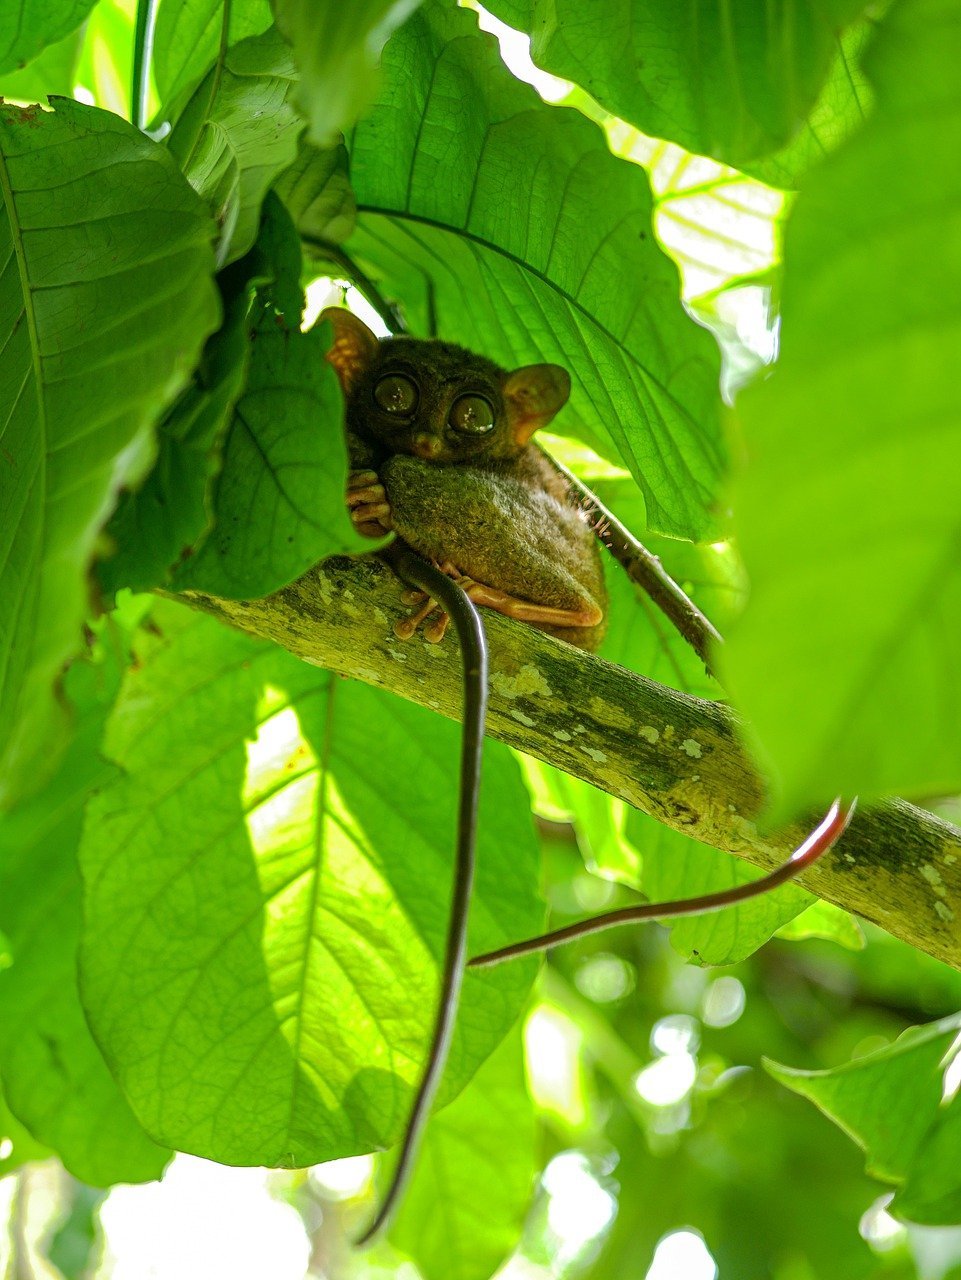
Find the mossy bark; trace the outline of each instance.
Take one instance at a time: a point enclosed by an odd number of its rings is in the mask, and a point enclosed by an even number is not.
[[[764,786],[741,741],[736,717],[727,707],[684,695],[489,611],[483,611],[492,658],[488,733],[624,800],[660,821],[767,870],[780,863],[807,833],[803,823],[771,833],[754,825],[764,803]],[[270,639],[306,661],[386,689],[456,719],[460,717],[460,661],[454,636],[435,646],[418,636],[404,643],[393,636],[392,625],[404,613],[397,578],[376,556],[329,559],[288,587],[262,600],[237,602],[191,593],[177,597],[247,632]],[[800,880],[812,892],[875,923],[928,954],[961,969],[961,831],[912,805],[896,800],[860,808],[840,844]]]

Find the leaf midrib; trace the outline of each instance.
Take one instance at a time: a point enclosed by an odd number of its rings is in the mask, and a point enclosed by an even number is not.
[[[32,290],[27,270],[21,227],[16,212],[16,205],[5,154],[0,147],[0,185],[10,224],[12,240],[20,277],[31,348],[31,352],[38,393],[38,406],[40,417],[41,434],[45,447],[47,436],[46,409],[42,391],[42,368],[35,314],[32,305]],[[44,467],[44,493],[46,488]]]
[[[35,314],[32,305],[32,293],[27,268],[22,236],[6,155],[0,145],[0,189],[7,212],[23,297],[23,308],[27,323],[36,388],[37,408],[41,442],[39,472],[39,500],[41,513],[45,512],[47,503],[47,431],[46,408],[43,390],[42,366]],[[41,516],[37,549],[40,565],[43,564],[47,530],[46,520]],[[7,678],[9,671],[9,662],[5,661],[0,687],[0,709],[6,700]],[[12,692],[8,713],[15,715],[12,723],[16,726],[15,708],[19,705],[22,689]],[[35,617],[39,604],[41,591],[35,590],[29,605]],[[8,659],[14,648],[16,622],[9,632]],[[28,626],[33,631],[33,619]]]
[[[358,202],[357,212],[399,221],[409,221],[455,235],[490,251],[536,278],[587,320],[615,346],[626,360],[633,366],[673,404],[700,439],[716,444],[710,437],[704,436],[687,408],[665,386],[655,373],[642,363],[634,353],[602,323],[594,313],[543,271],[511,251],[479,235],[466,227],[460,227],[402,209],[390,209]]]

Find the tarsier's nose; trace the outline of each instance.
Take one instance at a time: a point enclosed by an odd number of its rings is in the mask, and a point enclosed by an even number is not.
[[[412,439],[412,452],[417,456],[429,460],[435,458],[441,451],[441,441],[435,436],[425,433],[417,433]]]

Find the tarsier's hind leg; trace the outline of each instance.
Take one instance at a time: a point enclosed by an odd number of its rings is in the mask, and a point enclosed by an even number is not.
[[[599,625],[603,615],[599,606],[591,604],[581,609],[565,609],[541,605],[500,590],[463,574],[448,560],[436,566],[457,583],[473,603],[490,608],[505,615],[534,625],[564,628],[590,628]],[[439,611],[439,616],[425,626],[424,635],[431,643],[438,643],[444,636],[449,619],[437,603],[422,592],[406,592],[403,601],[416,609],[409,616],[396,624],[394,630],[400,639],[410,639],[421,624]]]
[[[604,614],[598,605],[591,605],[580,610],[566,609],[541,605],[509,594],[465,576],[452,575],[473,602],[490,608],[507,616],[539,626],[574,628],[588,628],[598,626]]]

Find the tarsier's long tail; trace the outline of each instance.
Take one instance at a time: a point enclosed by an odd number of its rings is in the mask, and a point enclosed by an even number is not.
[[[384,1228],[397,1206],[413,1168],[417,1148],[441,1079],[451,1043],[465,967],[484,967],[558,945],[616,925],[704,913],[723,908],[767,892],[795,877],[832,848],[849,823],[857,801],[844,805],[836,799],[824,819],[778,869],[756,880],[721,892],[678,901],[640,904],[611,912],[467,959],[467,926],[474,874],[479,783],[488,690],[488,656],[484,628],[476,607],[454,581],[398,540],[383,552],[400,577],[438,601],[452,618],[463,653],[464,712],[456,857],[452,897],[438,1005],[427,1058],[389,1185],[375,1218],[356,1243],[363,1246]],[[618,557],[638,584],[644,586],[689,642],[707,659],[708,645],[721,642],[719,634],[660,566],[660,562],[619,526],[626,539]],[[651,593],[647,579],[651,573],[659,586]]]
[[[397,539],[384,553],[400,577],[441,603],[455,625],[463,657],[464,708],[455,866],[453,888],[438,1004],[427,1058],[388,1189],[373,1221],[356,1243],[363,1246],[381,1231],[396,1208],[412,1169],[416,1151],[443,1073],[454,1028],[467,956],[467,926],[474,877],[478,798],[488,687],[488,657],[486,635],[476,608],[457,584]]]

